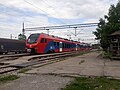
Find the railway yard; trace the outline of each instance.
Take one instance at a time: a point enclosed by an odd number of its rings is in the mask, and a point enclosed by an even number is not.
[[[112,60],[106,59],[101,57],[101,52],[99,51],[94,51],[84,54],[80,52],[74,52],[76,51],[72,52],[56,53],[48,54],[34,55],[24,54],[4,55],[0,55],[0,77],[3,77],[9,75],[16,75],[20,77],[19,79],[12,81],[9,82],[4,84],[0,84],[0,90],[59,90],[62,88],[63,88],[72,81],[75,79],[72,77],[89,76],[100,76],[104,77],[115,78],[119,79],[120,77],[120,62],[116,60]]]
[[[37,0],[37,3],[33,0],[0,0],[0,23],[1,23],[0,27],[1,31],[0,36],[0,90],[120,90],[120,0],[84,0]]]
[[[26,67],[28,68],[33,67],[31,68],[39,66],[40,63],[40,66],[46,64],[50,64],[48,63],[54,62],[58,60],[58,58],[65,57],[79,53],[77,52],[66,52],[64,53],[58,53],[50,54],[36,55],[23,54],[9,55],[1,55],[0,60],[1,58],[0,63],[1,65],[0,70],[0,74],[2,74],[16,70],[18,70],[22,68],[26,68]]]

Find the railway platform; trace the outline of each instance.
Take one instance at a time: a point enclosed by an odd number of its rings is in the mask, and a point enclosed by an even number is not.
[[[101,52],[93,52],[79,56],[70,58],[63,61],[62,61],[47,65],[37,68],[28,71],[24,74],[22,74],[20,78],[14,81],[8,83],[1,86],[0,85],[0,90],[60,90],[60,88],[62,88],[72,80],[73,80],[72,76],[104,76],[109,77],[116,78],[120,79],[120,61],[114,60],[105,59],[101,58],[100,53]]]

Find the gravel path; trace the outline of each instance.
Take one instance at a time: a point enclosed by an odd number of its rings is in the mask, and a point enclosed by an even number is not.
[[[14,81],[8,83],[1,86],[0,85],[0,90],[60,90],[60,89],[65,87],[67,83],[68,84],[72,79],[73,81],[73,78],[66,77],[62,77],[51,75],[28,75],[30,76],[26,75],[28,76],[23,76],[20,78]]]

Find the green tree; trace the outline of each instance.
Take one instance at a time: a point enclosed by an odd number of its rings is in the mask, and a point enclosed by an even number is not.
[[[97,40],[100,40],[101,45],[104,51],[106,51],[110,44],[109,37],[109,35],[116,31],[120,30],[120,2],[119,0],[116,6],[115,5],[111,5],[111,7],[109,9],[108,15],[105,15],[104,18],[100,18],[99,22],[98,27],[95,32],[93,32],[96,37]]]
[[[26,36],[21,34],[18,35],[18,40],[26,40]]]

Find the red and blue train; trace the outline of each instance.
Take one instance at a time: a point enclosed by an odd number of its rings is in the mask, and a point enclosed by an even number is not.
[[[35,53],[39,54],[40,53],[45,53],[60,52],[72,51],[85,50],[90,48],[85,46],[86,45],[81,45],[80,42],[68,40],[69,39],[65,39],[50,35],[42,33],[34,33],[36,34],[31,34],[26,41],[26,46],[27,52],[29,52],[33,54]]]

